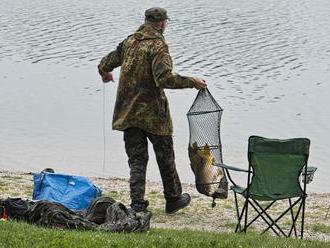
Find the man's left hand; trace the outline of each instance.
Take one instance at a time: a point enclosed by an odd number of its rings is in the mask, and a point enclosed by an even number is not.
[[[207,88],[207,84],[205,80],[197,77],[193,77],[193,80],[194,78],[195,83],[194,87],[198,90]]]
[[[111,80],[113,83],[114,79],[113,81],[113,76],[111,72],[106,72],[101,75],[102,77],[103,82],[106,83],[110,82]]]

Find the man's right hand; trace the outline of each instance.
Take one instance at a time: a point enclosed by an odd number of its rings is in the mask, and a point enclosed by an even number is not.
[[[101,75],[101,76],[104,83],[108,83],[110,81],[114,81],[113,78],[113,76],[111,72],[106,72]]]
[[[195,83],[194,87],[198,90],[207,88],[207,84],[205,80],[197,77],[193,77],[193,80],[194,78]]]

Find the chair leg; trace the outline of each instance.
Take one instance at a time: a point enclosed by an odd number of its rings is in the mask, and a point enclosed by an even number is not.
[[[278,236],[280,236],[280,235],[273,227],[274,224],[276,226],[281,233],[285,236],[286,236],[284,232],[281,229],[273,220],[267,213],[266,210],[272,206],[270,205],[273,205],[275,201],[274,201],[270,204],[264,209],[254,200],[252,201],[258,206],[261,211],[261,212],[256,208],[252,202],[250,202],[251,205],[255,210],[258,214],[258,215],[253,221],[254,221],[259,217],[261,217],[265,222],[268,226],[268,229],[264,230],[262,233],[262,234],[266,232],[270,227],[274,233]],[[269,223],[267,219],[262,215],[264,214],[272,223]],[[252,224],[252,221],[248,224],[248,226],[247,227]]]
[[[289,234],[290,237],[293,230],[293,228],[295,228],[296,223],[300,213],[302,206],[302,201],[301,204],[300,204],[295,217],[294,217],[292,226],[291,227]],[[297,238],[298,236],[295,230],[295,237]]]
[[[244,231],[245,227],[244,227],[242,231],[242,229],[241,222],[244,214],[246,210],[247,204],[247,199],[244,203],[243,207],[242,208],[241,212],[238,217],[238,223],[235,230],[236,234],[237,233],[239,229],[239,233],[240,232]]]
[[[263,211],[259,212],[256,208],[252,203],[252,202],[250,203],[254,209],[255,209],[258,214],[255,218],[251,220],[247,226],[247,227],[251,225],[251,224],[265,213],[276,201],[274,201],[265,208],[264,209],[260,206],[257,206]],[[258,205],[257,201],[256,204],[257,205]]]
[[[292,221],[293,223],[291,229],[289,233],[289,236],[291,236],[292,228],[293,228],[295,235],[295,237],[297,237],[296,224],[296,219],[294,217],[293,209],[292,205],[291,198],[289,198],[289,203]],[[298,212],[299,214],[299,211]]]
[[[301,232],[301,239],[303,239],[304,225],[305,209],[305,204],[306,196],[305,196],[303,197],[302,198],[302,208],[303,206],[302,213],[302,217]]]
[[[244,230],[243,228],[244,233],[246,233],[247,227],[247,222],[248,212],[249,198],[246,198],[246,204],[245,215],[244,226]]]
[[[237,225],[235,231],[236,233],[237,231],[241,232],[240,216],[239,211],[238,205],[238,201],[236,192],[234,192],[234,196],[236,209],[237,223]]]
[[[290,207],[285,211],[274,221],[273,222],[267,229],[265,229],[263,233],[269,230],[269,227],[270,229],[273,225],[277,225],[276,224],[283,216],[287,214],[288,211],[290,211],[291,207]],[[293,207],[302,199],[300,198],[292,204],[292,208]],[[287,236],[286,234],[285,236]]]

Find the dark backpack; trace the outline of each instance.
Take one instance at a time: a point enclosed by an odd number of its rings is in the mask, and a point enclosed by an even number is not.
[[[112,204],[116,202],[113,198],[109,197],[99,197],[94,200],[87,209],[86,211],[85,218],[88,220],[98,224],[101,224],[105,222],[107,212],[107,208],[111,206]]]
[[[94,229],[97,225],[95,223],[91,222],[86,219],[79,213],[72,211],[64,206],[63,204],[47,201],[38,201],[31,207],[26,211],[26,220],[30,223],[34,223],[45,226],[49,227],[64,228],[75,229],[90,230]]]
[[[33,206],[33,202],[19,198],[9,198],[5,199],[1,199],[0,202],[0,206],[4,208],[6,212],[7,218],[10,219],[21,220],[25,220],[25,214],[28,209],[32,204]]]

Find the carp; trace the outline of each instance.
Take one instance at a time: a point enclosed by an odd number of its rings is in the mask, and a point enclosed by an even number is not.
[[[207,143],[199,149],[196,141],[190,146],[189,144],[188,150],[191,168],[195,176],[195,182],[197,191],[202,194],[216,198],[227,198],[227,189],[223,189],[218,186],[222,179],[226,180],[224,176],[223,172],[219,167],[215,166],[215,160],[212,156],[210,147]]]

